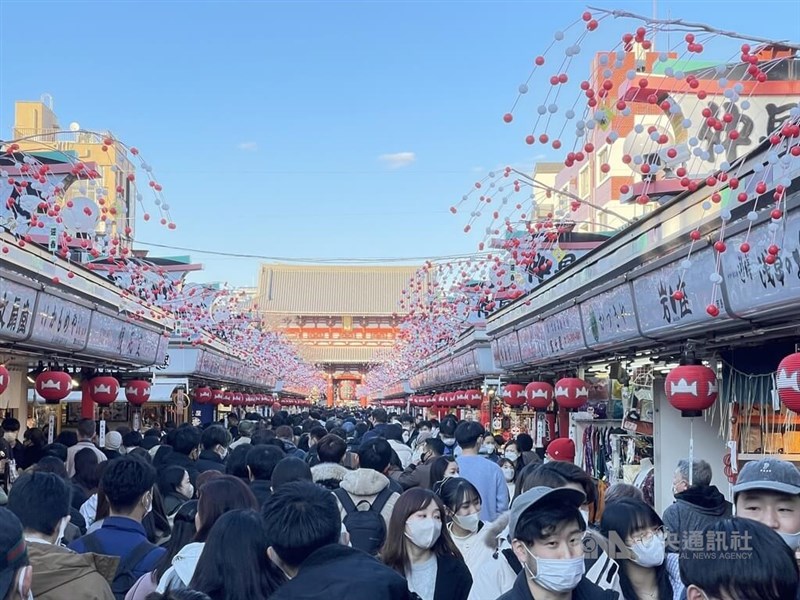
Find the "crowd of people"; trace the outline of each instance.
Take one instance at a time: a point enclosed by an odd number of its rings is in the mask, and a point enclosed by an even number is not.
[[[440,421],[392,414],[380,408],[359,413],[336,410],[264,417],[251,413],[200,428],[188,424],[138,432],[124,427],[106,434],[102,449],[96,445],[97,423],[86,419],[48,445],[34,428],[20,440],[17,420],[4,419],[2,453],[20,469],[0,511],[0,600],[291,600],[331,598],[413,600],[790,600],[799,598],[796,553],[800,545],[800,473],[793,464],[770,457],[748,463],[739,474],[732,506],[712,483],[711,467],[704,460],[680,461],[671,480],[675,501],[660,516],[639,488],[624,483],[602,486],[574,463],[574,444],[565,438],[551,442],[544,454],[537,453],[528,434],[509,439],[489,434],[479,423],[447,417]]]

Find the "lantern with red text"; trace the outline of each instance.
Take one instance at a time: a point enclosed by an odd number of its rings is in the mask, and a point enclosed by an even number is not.
[[[790,410],[794,412],[800,412],[800,353],[794,353],[785,357],[778,366],[776,383],[778,395],[782,403]]]
[[[703,365],[681,365],[670,371],[665,380],[665,390],[667,399],[673,407],[681,411],[681,417],[693,417],[700,416],[702,411],[714,404],[718,394],[718,386],[715,371]]]
[[[474,389],[470,389],[463,392],[465,396],[465,403],[467,407],[475,409],[480,408],[483,400],[483,396],[480,390]]]
[[[578,378],[563,378],[556,383],[554,393],[554,397],[559,406],[568,409],[577,409],[587,403],[589,398],[589,386],[585,380]]]
[[[108,376],[99,376],[91,379],[89,383],[92,400],[102,406],[107,406],[116,401],[119,391],[119,383],[114,377]]]
[[[6,367],[4,365],[0,365],[0,394],[4,393],[9,386],[10,374]]]
[[[525,392],[525,386],[518,384],[507,384],[503,386],[502,395],[502,399],[509,407],[519,407],[523,405],[526,399]]]
[[[554,397],[554,389],[552,385],[546,382],[531,382],[526,386],[525,391],[528,406],[535,410],[545,410],[552,404]]]
[[[193,398],[195,402],[200,405],[212,403],[212,390],[207,387],[200,387],[195,389]]]
[[[44,399],[47,404],[56,404],[68,396],[72,388],[72,378],[70,374],[62,371],[44,371],[37,376],[35,382],[35,388],[37,393]]]
[[[212,389],[211,403],[216,406],[220,405],[224,402],[225,398],[225,392],[220,389]]]
[[[145,380],[134,380],[127,382],[125,388],[125,395],[128,402],[135,406],[141,406],[149,400],[151,392],[151,383]]]

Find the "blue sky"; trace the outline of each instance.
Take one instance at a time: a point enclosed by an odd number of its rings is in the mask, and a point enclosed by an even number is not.
[[[490,169],[510,163],[530,169],[542,150],[524,145],[525,128],[517,122],[508,126],[501,123],[532,63],[558,30],[580,16],[585,4],[578,2],[76,2],[0,1],[0,137],[10,134],[14,101],[50,93],[63,127],[76,120],[86,129],[110,130],[123,141],[139,147],[163,184],[179,229],[171,233],[152,224],[139,225],[137,237],[142,241],[220,251],[274,256],[335,258],[439,256],[473,251],[478,241],[463,234],[463,217],[453,217],[447,209]],[[749,2],[661,2],[658,13],[770,38],[800,40],[800,4],[796,0]],[[207,266],[200,279],[248,286],[256,283],[258,260],[222,258],[194,253],[193,258]],[[587,61],[592,51],[613,47],[624,25],[603,23],[580,56]],[[652,2],[600,2],[596,4],[651,14]],[[529,101],[521,114],[534,114],[536,101]],[[186,254],[182,251],[156,250],[162,255]],[[586,68],[570,71],[583,77]]]

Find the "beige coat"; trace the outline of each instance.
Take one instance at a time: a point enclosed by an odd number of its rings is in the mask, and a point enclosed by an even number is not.
[[[371,469],[362,469],[347,472],[340,484],[340,488],[347,492],[358,509],[366,511],[381,491],[389,485],[389,480],[386,476]],[[395,505],[400,495],[393,492],[384,506],[381,513],[388,531],[389,522]],[[346,512],[337,499],[342,519],[346,517]],[[361,501],[367,502],[359,506]]]

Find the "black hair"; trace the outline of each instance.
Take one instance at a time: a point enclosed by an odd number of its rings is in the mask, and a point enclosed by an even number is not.
[[[227,475],[222,475],[211,480],[199,488],[198,510],[200,526],[194,539],[195,542],[205,542],[213,526],[222,515],[232,510],[243,509],[257,510],[258,503],[252,491],[241,479]]]
[[[595,504],[597,497],[596,485],[590,476],[582,469],[575,464],[564,461],[553,461],[545,464],[537,464],[528,471],[528,466],[520,472],[521,492],[542,486],[557,489],[572,483],[580,485],[586,497],[586,503]]]
[[[123,456],[109,462],[102,477],[102,488],[109,501],[110,506],[113,511],[126,513],[131,511],[143,496],[147,492],[152,490],[156,480],[156,469],[140,458]]]
[[[163,593],[153,592],[146,596],[145,600],[212,600],[207,594],[186,588],[181,589],[171,589],[167,590]]]
[[[32,446],[43,448],[46,444],[46,438],[44,433],[41,428],[35,427],[26,429],[24,434],[24,438],[30,442]]]
[[[422,420],[417,427],[420,429],[424,427],[431,429],[433,428],[430,420]]]
[[[455,432],[457,428],[457,422],[453,419],[446,419],[441,422],[439,429],[440,431],[440,435],[448,437],[455,437]]]
[[[434,438],[432,437],[427,439],[424,443],[428,449],[432,451],[438,456],[442,456],[445,451],[445,447],[444,442],[438,437]]]
[[[457,443],[463,449],[471,449],[475,448],[478,439],[485,435],[485,429],[478,423],[474,422],[464,422],[456,427],[454,435]]]
[[[74,459],[74,464],[75,474],[73,478],[73,482],[83,487],[90,492],[96,489],[99,482],[96,471],[97,464],[99,462],[94,450],[90,448],[84,448],[76,453]]]
[[[401,415],[400,420],[401,423],[414,423],[414,418],[410,415],[405,413]]]
[[[438,456],[431,464],[430,475],[432,485],[444,480],[444,474],[451,463],[456,462],[455,456]]]
[[[341,535],[341,515],[334,496],[327,490],[312,483],[300,481],[287,484],[276,489],[262,506],[262,518],[265,525],[267,542],[283,562],[292,567],[297,567],[314,551],[326,545],[338,543]]]
[[[384,430],[384,437],[388,440],[392,440],[402,442],[402,436],[403,430],[401,426],[397,424],[388,424]]]
[[[53,473],[35,471],[22,474],[16,481],[9,492],[7,508],[17,516],[25,529],[44,534],[50,536],[54,534],[60,520],[70,514],[71,489],[64,479]]]
[[[372,417],[376,423],[387,423],[387,411],[382,408],[378,408],[372,411]]]
[[[93,438],[97,432],[97,426],[95,420],[87,418],[83,418],[78,421],[77,428],[77,434],[78,438],[89,439]]]
[[[356,424],[355,437],[360,439],[369,429],[369,425],[364,422],[360,422]]]
[[[615,534],[619,537],[610,541],[615,542],[618,538],[624,544],[626,539],[636,532],[648,529],[663,527],[663,522],[656,512],[644,501],[632,498],[624,498],[606,506],[602,516],[600,530],[603,536],[608,540],[610,535]],[[625,598],[636,598],[637,594],[626,570],[630,560],[623,555],[614,556],[620,566],[619,575],[622,592]],[[666,563],[655,567],[659,597],[666,598],[672,597],[673,591]]]
[[[387,440],[380,438],[373,438],[363,443],[358,450],[359,463],[361,468],[371,469],[380,473],[384,472],[391,462],[393,451]]]
[[[217,424],[213,424],[205,429],[202,433],[201,438],[201,442],[204,449],[207,450],[213,449],[215,446],[220,445],[226,448],[230,442],[230,435],[227,429],[222,426]]]
[[[249,481],[249,474],[247,468],[247,456],[249,451],[254,447],[250,444],[245,443],[237,446],[229,452],[226,463],[226,474],[232,475],[245,481]]]
[[[445,479],[438,487],[435,491],[442,501],[446,508],[450,510],[452,513],[456,513],[462,504],[476,500],[481,501],[480,493],[472,483],[463,478],[457,477]]]
[[[277,463],[272,474],[271,481],[271,485],[274,490],[289,483],[297,481],[313,481],[312,475],[309,465],[302,459],[290,456],[284,458]]]
[[[586,530],[586,524],[583,519],[578,508],[570,505],[557,503],[548,499],[544,499],[535,505],[535,510],[527,510],[520,516],[514,532],[510,532],[512,538],[518,539],[528,545],[532,544],[536,541],[542,541],[562,530],[569,525],[576,524],[582,533]]]
[[[44,456],[33,468],[34,471],[46,473],[53,473],[66,481],[69,479],[64,462],[54,456]]]
[[[76,431],[70,430],[63,430],[55,437],[55,442],[63,445],[68,448],[74,446],[78,443],[78,436]],[[66,461],[66,457],[64,460]]]
[[[195,518],[197,514],[198,500],[190,500],[179,507],[174,516],[171,535],[166,546],[166,552],[159,560],[152,573],[152,578],[154,582],[158,582],[172,564],[172,560],[185,545],[193,541],[196,535],[196,531]]]
[[[516,436],[517,447],[520,453],[525,452],[531,451],[533,448],[533,440],[531,436],[526,433],[521,433]]]
[[[276,466],[286,455],[284,451],[277,447],[272,445],[258,445],[250,448],[246,455],[246,465],[249,469],[250,474],[254,480],[268,481],[272,479],[273,472]]]
[[[143,439],[143,437],[140,432],[136,431],[131,431],[122,436],[122,443],[124,447],[128,448],[132,448],[141,446]]]
[[[317,452],[320,462],[325,463],[340,463],[347,450],[347,444],[343,438],[334,434],[328,434],[319,440],[317,444]]]
[[[348,436],[346,431],[341,427],[334,427],[329,433],[332,435],[338,436],[342,439],[347,439]]]
[[[263,445],[270,441],[275,439],[275,435],[274,431],[265,429],[257,429],[253,434],[250,439],[251,445],[255,446],[259,445]]]
[[[67,446],[61,443],[54,442],[56,443],[49,444],[44,447],[42,453],[42,458],[54,457],[60,460],[65,463],[67,459],[68,455],[68,450]]]
[[[174,452],[187,456],[200,446],[201,440],[201,433],[196,427],[189,425],[183,425],[175,430],[172,439],[172,447]]]
[[[171,465],[159,470],[157,481],[159,490],[163,496],[173,495],[178,494],[178,488],[180,487],[187,472],[183,467],[176,465]]]
[[[264,525],[258,513],[253,510],[233,510],[221,516],[210,532],[199,560],[189,587],[208,594],[212,598],[237,600],[239,599],[269,598],[285,580],[285,576],[269,559],[267,553],[268,545]]]
[[[21,426],[20,421],[17,419],[12,417],[8,417],[3,419],[2,423],[2,427],[3,431],[8,432],[15,432],[20,430]]]
[[[309,430],[309,436],[314,438],[318,440],[318,441],[324,437],[328,434],[328,430],[324,427],[320,426],[315,426]]]

